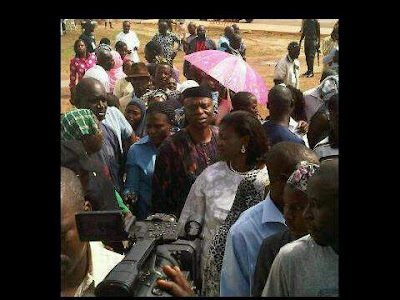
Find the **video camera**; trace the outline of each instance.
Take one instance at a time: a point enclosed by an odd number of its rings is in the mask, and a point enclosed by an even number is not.
[[[100,284],[95,288],[95,294],[98,298],[103,296],[126,297],[171,297],[168,292],[159,288],[155,282],[160,279],[169,280],[162,270],[162,266],[166,265],[179,266],[186,279],[199,290],[201,289],[201,279],[199,267],[199,257],[200,241],[198,237],[201,231],[202,224],[195,220],[188,221],[183,229],[179,228],[174,216],[162,214],[155,214],[150,216],[143,221],[138,221],[133,217],[124,221],[122,211],[94,211],[90,212],[83,212],[76,214],[76,222],[81,241],[123,241],[128,240],[131,244],[127,254],[121,262],[115,266]]]

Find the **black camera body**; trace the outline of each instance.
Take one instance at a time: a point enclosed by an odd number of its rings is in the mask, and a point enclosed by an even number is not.
[[[179,236],[179,232],[184,232],[178,226],[174,217],[162,214],[156,214],[149,217],[145,220],[136,222],[135,218],[125,223],[115,222],[118,211],[106,212],[87,212],[79,213],[76,217],[79,231],[80,229],[87,232],[79,232],[81,239],[92,240],[99,240],[96,236],[103,240],[116,241],[123,236],[129,239],[132,245],[129,251],[121,262],[113,268],[101,283],[95,288],[95,295],[101,297],[105,296],[122,297],[171,297],[169,293],[159,288],[156,283],[158,279],[169,280],[162,270],[163,265],[179,266],[186,279],[199,289],[201,285],[201,279],[198,261],[199,257],[200,241],[192,231],[189,236],[183,235]],[[115,229],[109,229],[113,236],[105,234],[104,229],[109,227],[105,226],[106,218],[112,219]],[[97,228],[97,220],[102,220]]]

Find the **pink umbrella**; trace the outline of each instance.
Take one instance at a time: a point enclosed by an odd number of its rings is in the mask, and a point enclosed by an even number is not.
[[[218,81],[224,86],[236,92],[245,91],[252,93],[257,97],[259,103],[266,104],[268,101],[268,90],[262,77],[240,57],[218,50],[204,50],[184,56],[184,59]]]

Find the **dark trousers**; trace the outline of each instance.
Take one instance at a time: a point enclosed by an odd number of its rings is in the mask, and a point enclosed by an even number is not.
[[[304,48],[306,59],[307,66],[308,70],[306,71],[311,72],[313,72],[314,60],[317,49],[316,50],[316,45],[317,41],[315,40],[307,40],[306,38]]]

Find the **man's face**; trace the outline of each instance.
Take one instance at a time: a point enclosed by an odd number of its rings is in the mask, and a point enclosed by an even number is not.
[[[105,88],[103,87],[101,83],[94,83],[86,92],[86,93],[80,96],[76,95],[79,106],[78,108],[90,109],[100,122],[105,118],[108,105],[107,105]]]
[[[201,38],[204,38],[206,33],[206,31],[204,27],[205,26],[199,26],[197,29],[197,36]]]
[[[159,33],[163,34],[167,34],[166,33],[168,29],[168,24],[165,22],[161,22],[161,24],[160,22],[158,26],[159,28]]]
[[[140,76],[136,77],[130,77],[126,79],[131,83],[134,88],[135,94],[139,97],[140,97],[146,92],[150,85],[150,78],[146,76]]]
[[[213,120],[213,103],[211,98],[203,97],[190,97],[184,99],[184,103],[185,117],[189,125],[199,128],[204,128],[210,125]]]
[[[129,33],[130,29],[130,23],[128,22],[124,22],[123,25],[123,31],[125,34]]]
[[[289,51],[289,56],[293,59],[297,59],[299,56],[300,52],[300,48],[297,46],[293,46],[291,47],[290,47],[288,51]]]
[[[195,35],[196,33],[196,25],[192,23],[191,22],[188,26],[188,30],[190,34],[191,35]]]
[[[308,231],[318,245],[327,246],[335,240],[338,232],[338,216],[336,204],[337,202],[337,195],[333,195],[328,183],[322,181],[319,175],[316,174],[310,179],[307,187],[308,203],[304,211],[303,216],[307,223]]]
[[[107,51],[98,59],[98,64],[103,67],[105,71],[109,71],[110,70],[114,67],[115,63],[112,56],[111,52]]]
[[[78,231],[76,225],[75,219],[76,209],[71,205],[67,205],[69,202],[69,200],[64,200],[63,197],[73,197],[72,193],[66,193],[62,187],[61,198],[61,266],[61,277],[63,281],[66,278],[75,270],[79,263],[87,253],[87,243],[80,241]]]
[[[249,103],[246,105],[242,105],[236,108],[236,110],[241,110],[246,111],[252,114],[256,117],[258,118],[259,117],[258,108],[258,103],[256,97],[252,97],[249,99]]]
[[[308,233],[307,229],[306,224],[303,217],[303,212],[308,202],[306,195],[292,188],[290,185],[286,184],[283,195],[284,207],[283,211],[287,226],[288,226],[291,232],[296,238],[300,238]]]
[[[169,84],[169,83],[172,73],[171,67],[170,67],[166,65],[159,65],[156,67],[155,76],[155,83],[156,87],[163,88],[167,88]]]
[[[169,136],[170,136],[171,125],[168,121],[166,115],[162,113],[154,113],[146,116],[146,122],[147,132],[153,144],[157,147]]]
[[[224,33],[226,37],[230,38],[234,33],[234,29],[230,26],[228,27],[226,27]]]

